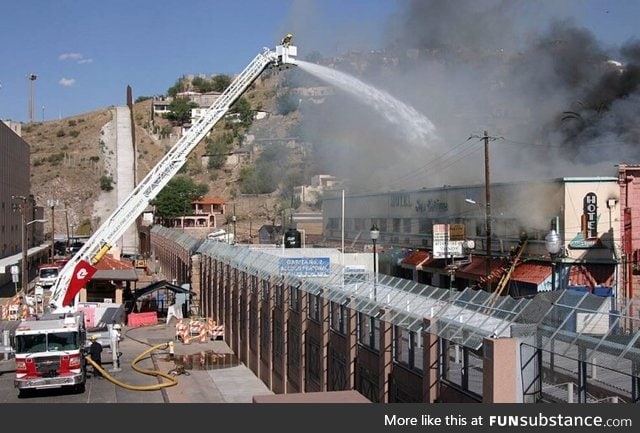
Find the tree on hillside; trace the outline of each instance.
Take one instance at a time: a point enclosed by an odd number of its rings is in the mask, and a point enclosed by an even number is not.
[[[199,77],[195,77],[191,82],[192,86],[200,93],[205,93],[210,92],[214,90],[214,85],[212,81],[208,80],[205,78]]]
[[[219,92],[223,92],[231,84],[232,80],[230,76],[222,74],[212,77],[212,90]]]
[[[225,133],[215,139],[209,138],[206,139],[205,155],[208,157],[208,163],[207,167],[211,169],[219,169],[223,167],[233,147],[233,135],[225,132]]]
[[[253,112],[250,104],[246,98],[240,96],[236,101],[231,107],[230,111],[238,114],[239,119],[243,126],[248,127],[252,124],[253,118]]]
[[[151,201],[151,205],[155,206],[155,215],[163,220],[163,224],[167,224],[171,219],[188,214],[191,209],[191,205],[192,201],[200,199],[208,193],[209,189],[208,184],[196,184],[193,179],[187,176],[179,176],[170,180],[166,186],[158,194],[155,199]]]
[[[181,78],[177,79],[173,86],[168,89],[166,94],[172,97],[176,97],[178,93],[186,91],[188,88],[188,80],[183,75]]]
[[[265,194],[274,192],[278,186],[277,182],[274,178],[274,173],[272,169],[264,165],[257,165],[254,167],[245,167],[241,169],[240,176],[240,191],[244,194]]]
[[[198,108],[198,104],[194,102],[184,98],[176,98],[169,104],[168,108],[170,112],[166,114],[166,118],[171,121],[181,124],[188,123],[191,118],[191,110],[194,108]]]

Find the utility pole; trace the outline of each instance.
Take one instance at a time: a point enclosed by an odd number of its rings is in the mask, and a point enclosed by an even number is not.
[[[70,250],[70,237],[69,220],[68,213],[67,204],[65,201],[65,217],[66,233],[67,237],[66,246],[66,252],[67,254]]]
[[[491,196],[490,175],[489,152],[489,137],[487,131],[484,131],[483,141],[484,139],[484,154],[485,176],[485,210],[486,232],[486,274],[487,278],[486,291],[491,294],[492,290],[490,276],[491,271],[492,237],[491,205]]]
[[[34,117],[34,83],[37,78],[37,75],[32,73],[32,74],[27,75],[28,80],[29,78],[30,84],[30,89],[29,110],[29,121],[33,123]]]
[[[58,200],[48,200],[48,204],[51,209],[51,254],[51,262],[53,262],[55,255],[55,206],[57,206],[58,202]]]

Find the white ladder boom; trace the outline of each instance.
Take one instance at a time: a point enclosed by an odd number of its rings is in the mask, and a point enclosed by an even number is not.
[[[134,189],[110,216],[106,219],[81,248],[64,266],[56,283],[52,288],[49,304],[54,311],[64,311],[63,300],[77,263],[84,260],[93,265],[100,261],[107,252],[157,195],[178,172],[185,163],[189,155],[194,149],[268,65],[278,66],[295,63],[296,47],[288,44],[276,46],[276,53],[266,48],[263,53],[258,54],[246,68],[234,79],[230,85],[210,107],[206,110],[204,114],[178,141]]]

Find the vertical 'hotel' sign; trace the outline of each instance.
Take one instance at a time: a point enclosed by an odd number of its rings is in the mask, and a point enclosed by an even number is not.
[[[583,233],[585,239],[593,239],[597,238],[597,197],[595,193],[591,192],[586,194],[583,201],[583,215],[582,219]]]

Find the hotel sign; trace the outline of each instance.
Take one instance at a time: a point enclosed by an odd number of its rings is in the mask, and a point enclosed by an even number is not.
[[[598,223],[598,209],[597,194],[590,192],[585,195],[583,202],[583,213],[581,217],[581,230],[569,243],[569,247],[573,249],[581,249],[602,248],[603,246],[602,241],[599,239],[597,227]]]
[[[597,226],[597,197],[595,193],[591,192],[584,197],[583,202],[582,233],[585,239],[594,239],[598,237]]]

